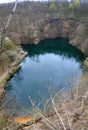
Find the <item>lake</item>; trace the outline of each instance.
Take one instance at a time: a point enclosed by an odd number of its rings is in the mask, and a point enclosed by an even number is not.
[[[24,45],[23,47],[28,53],[27,57],[23,60],[21,64],[20,63],[21,68],[8,82],[6,89],[6,94],[3,101],[3,106],[5,106],[5,108],[9,108],[13,109],[14,107],[12,106],[17,106],[16,110],[17,108],[18,110],[20,106],[27,109],[31,109],[31,105],[29,99],[29,95],[33,101],[37,101],[37,103],[42,102],[42,99],[43,97],[48,98],[50,93],[49,89],[50,90],[55,93],[61,90],[61,89],[65,89],[66,91],[75,86],[75,85],[79,79],[83,71],[82,67],[81,66],[81,62],[83,61],[84,57],[84,55],[77,49],[69,44],[69,40],[67,39],[59,39],[55,38],[57,39],[49,39],[42,41],[37,45],[32,44]]]

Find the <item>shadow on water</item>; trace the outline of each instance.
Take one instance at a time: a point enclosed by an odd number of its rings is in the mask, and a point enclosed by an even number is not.
[[[53,53],[57,55],[57,54],[64,57],[71,58],[75,58],[75,60],[79,62],[85,59],[85,57],[83,53],[75,47],[73,47],[73,46],[69,44],[69,40],[67,38],[65,39],[59,39],[59,41],[57,37],[56,39],[49,39],[38,42],[40,43],[36,45],[34,44],[23,45],[23,49],[28,52],[28,56],[31,58],[32,57],[36,57],[34,56],[38,57],[38,55],[43,54],[41,55],[48,53]]]
[[[50,88],[52,89],[52,93],[55,92],[56,92],[64,88],[67,90],[71,87],[75,87],[74,86],[73,84],[77,83],[77,81],[80,77],[82,73],[83,70],[81,66],[81,63],[85,57],[79,50],[74,47],[70,45],[68,39],[49,39],[42,41],[37,45],[31,44],[22,46],[24,47],[22,48],[28,52],[28,55],[21,64],[21,68],[13,77],[7,84],[6,93],[5,97],[3,101],[3,105],[5,109],[5,111],[9,110],[10,111],[12,110],[13,112],[13,108],[15,109],[17,114],[22,112],[23,108],[31,109],[31,105],[29,101],[29,96],[34,100],[38,101],[37,102],[37,103],[42,102],[42,97],[46,97],[47,98],[49,97],[49,93],[48,88]],[[12,100],[11,98],[12,96]]]

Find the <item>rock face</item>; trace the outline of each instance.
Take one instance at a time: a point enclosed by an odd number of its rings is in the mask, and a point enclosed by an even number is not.
[[[35,43],[35,44],[39,43],[40,40],[42,40],[50,38],[67,38],[69,36],[69,32],[70,28],[69,21],[65,19],[62,19],[58,18],[56,19],[52,19],[40,21],[34,25],[31,25],[30,30],[30,34],[25,36],[24,33],[21,38],[20,36],[20,40],[22,44],[27,43]]]
[[[70,44],[71,44],[75,46],[79,49],[85,54],[88,56],[88,24],[85,20],[85,22],[76,23],[76,27],[72,28],[71,27],[72,32],[73,33],[69,34]]]
[[[20,38],[20,40],[19,38],[21,44],[32,44],[30,43],[38,44],[39,42],[39,41],[50,38],[69,38],[69,43],[81,50],[84,54],[88,55],[88,38],[87,33],[88,27],[87,23],[82,23],[84,22],[78,23],[77,24],[74,20],[66,19],[56,18],[58,19],[52,19],[40,21],[34,25],[32,24],[30,28],[30,33],[25,35],[25,33],[22,34]]]

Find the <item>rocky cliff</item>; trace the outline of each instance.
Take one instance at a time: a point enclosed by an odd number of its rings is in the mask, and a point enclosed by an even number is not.
[[[69,21],[66,19],[57,18],[57,19],[42,20],[37,22],[36,24],[32,24],[30,27],[30,31],[28,35],[27,33],[25,36],[24,32],[21,38],[20,36],[20,40],[22,44],[29,43],[33,43],[38,44],[40,40],[42,40],[50,38],[67,38],[69,35],[70,28]]]
[[[30,33],[27,34],[23,33],[20,38],[20,42],[21,44],[32,43],[38,44],[39,42],[39,41],[49,38],[69,38],[69,43],[75,46],[79,49],[85,54],[88,55],[88,33],[87,35],[88,29],[88,24],[85,22],[81,22],[77,23],[73,20],[69,19],[64,19],[58,18],[56,19],[52,19],[41,21],[40,20],[37,24],[33,25],[33,23],[30,28]]]

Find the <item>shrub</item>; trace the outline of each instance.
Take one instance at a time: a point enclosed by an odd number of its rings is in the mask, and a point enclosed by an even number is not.
[[[75,0],[75,7],[80,7],[80,0]]]
[[[17,52],[15,51],[10,51],[10,52],[9,56],[12,61],[15,61],[17,56]]]
[[[88,68],[88,56],[84,61],[84,67]]]
[[[6,42],[5,40],[4,46],[6,50],[11,50],[15,49],[15,45],[14,44],[11,40],[7,40]]]
[[[50,5],[51,10],[52,9],[55,9],[56,7],[55,3],[52,1]]]
[[[69,9],[72,10],[74,9],[74,7],[73,3],[70,3],[69,5]]]

